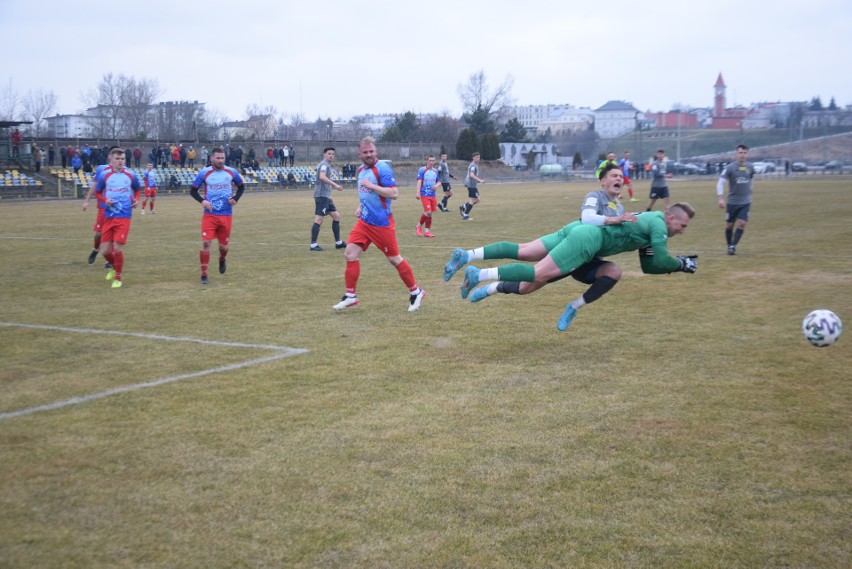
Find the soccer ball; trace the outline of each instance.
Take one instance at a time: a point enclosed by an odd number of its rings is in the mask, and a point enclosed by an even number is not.
[[[825,309],[818,309],[809,313],[805,318],[802,324],[802,329],[805,339],[813,345],[819,347],[825,347],[834,344],[839,338],[841,334],[843,326],[839,317],[832,311]]]

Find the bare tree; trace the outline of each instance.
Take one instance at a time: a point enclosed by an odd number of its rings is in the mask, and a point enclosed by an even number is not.
[[[12,121],[19,120],[21,111],[21,102],[17,92],[14,88],[11,78],[7,84],[0,91],[0,119]]]
[[[34,136],[38,138],[41,134],[41,129],[45,118],[55,111],[57,101],[57,97],[54,91],[43,91],[41,88],[34,91],[29,91],[23,101],[23,117],[33,122],[32,127]]]
[[[230,121],[230,118],[217,108],[206,108],[199,119],[197,127],[198,137],[199,141],[206,141],[218,139],[219,131],[223,123]]]
[[[276,131],[277,121],[276,117],[277,111],[276,107],[272,105],[261,107],[256,104],[246,106],[247,126],[256,139],[261,141],[272,138]]]
[[[458,119],[453,118],[446,112],[440,116],[428,118],[421,126],[422,138],[424,142],[442,142],[449,146],[454,144],[458,137],[461,127]]]
[[[305,117],[303,113],[290,113],[289,115],[281,113],[279,128],[277,134],[279,138],[286,139],[292,139],[298,136],[299,128],[305,122]]]
[[[508,74],[504,81],[492,93],[489,88],[483,69],[470,75],[467,83],[458,85],[457,90],[465,113],[469,114],[481,109],[489,114],[511,104],[511,90],[514,83],[514,78]]]
[[[137,80],[131,78],[126,86],[122,103],[122,110],[120,114],[124,135],[135,137],[146,134],[153,127],[150,110],[155,101],[161,95],[161,90],[156,80],[144,78]]]
[[[92,129],[92,134],[98,138],[118,139],[120,132],[121,105],[124,99],[124,93],[129,79],[122,74],[117,77],[110,73],[104,75],[97,87],[84,95],[83,102],[89,106],[88,121]]]

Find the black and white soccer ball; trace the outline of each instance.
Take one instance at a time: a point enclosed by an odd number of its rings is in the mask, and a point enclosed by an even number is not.
[[[838,316],[832,311],[825,309],[818,309],[809,313],[802,322],[802,329],[805,339],[813,345],[819,347],[826,347],[835,343],[839,338],[842,332],[843,327],[842,322]]]

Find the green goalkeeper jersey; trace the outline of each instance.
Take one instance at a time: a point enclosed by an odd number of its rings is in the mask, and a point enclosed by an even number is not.
[[[651,274],[660,274],[673,272],[681,268],[681,262],[669,254],[667,244],[668,232],[663,211],[639,213],[636,223],[626,222],[618,225],[600,226],[585,225],[578,221],[568,224],[556,233],[541,238],[553,258],[565,274],[596,257],[605,257],[648,247],[653,250],[653,254],[640,256],[640,261],[643,272]]]

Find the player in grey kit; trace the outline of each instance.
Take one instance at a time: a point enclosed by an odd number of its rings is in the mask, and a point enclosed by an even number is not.
[[[335,149],[331,147],[326,147],[323,152],[323,159],[317,168],[317,179],[314,193],[315,203],[315,218],[312,226],[310,251],[317,252],[325,250],[318,245],[317,241],[321,225],[326,215],[330,215],[332,219],[332,228],[335,240],[335,248],[340,249],[347,245],[340,237],[340,216],[331,197],[332,188],[342,192],[342,186],[331,179],[332,169],[331,164],[335,156]]]
[[[720,208],[726,209],[726,226],[725,233],[727,244],[727,255],[735,255],[737,245],[744,231],[749,215],[753,185],[754,169],[752,164],[746,161],[748,153],[748,146],[741,144],[736,149],[736,162],[729,163],[722,172],[717,184],[718,203]],[[727,204],[724,195],[724,185],[727,180],[729,188]]]
[[[656,157],[652,165],[650,170],[652,177],[652,181],[649,198],[649,203],[645,211],[651,211],[657,199],[662,199],[666,208],[669,208],[670,200],[669,189],[667,183],[667,179],[672,177],[671,173],[667,172],[666,158],[664,150],[661,149],[656,151]]]
[[[451,175],[449,172],[447,161],[447,154],[445,153],[440,155],[440,161],[438,166],[440,177],[440,181],[444,192],[444,196],[442,200],[438,205],[439,209],[444,212],[448,212],[447,204],[449,199],[453,194],[450,182],[450,179],[455,179],[455,176]]]
[[[466,188],[467,186],[469,198],[467,203],[459,206],[460,215],[464,221],[468,221],[472,219],[469,215],[474,205],[480,201],[478,189],[478,184],[484,184],[485,180],[478,177],[479,171],[480,152],[475,152],[472,157],[472,161],[468,167],[467,174],[465,181]]]

